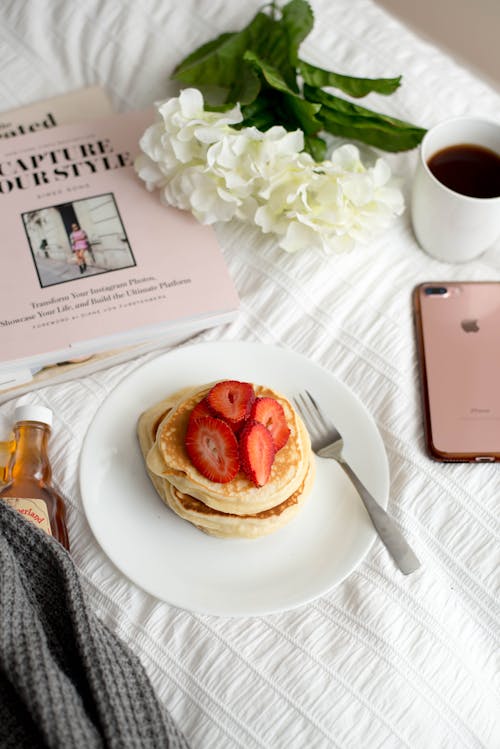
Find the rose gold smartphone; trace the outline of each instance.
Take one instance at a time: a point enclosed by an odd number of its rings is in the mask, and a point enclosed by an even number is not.
[[[438,282],[421,284],[413,291],[413,303],[422,390],[425,432],[428,452],[434,458],[441,461],[464,461],[487,462],[500,461],[500,282]]]

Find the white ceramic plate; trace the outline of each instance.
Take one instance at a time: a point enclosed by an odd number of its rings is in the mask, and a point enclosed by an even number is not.
[[[146,474],[134,427],[140,413],[170,393],[184,386],[202,384],[219,379],[239,379],[270,386],[290,397],[307,387],[335,422],[344,437],[346,457],[381,505],[387,505],[389,485],[388,464],[384,446],[374,421],[356,396],[334,376],[294,352],[266,345],[234,342],[192,344],[165,354],[136,369],[120,383],[99,410],[86,435],[81,456],[80,481],[85,512],[96,539],[116,566],[134,583],[163,601],[195,612],[231,616],[259,615],[297,607],[319,596],[343,580],[361,562],[376,536],[362,503],[340,467],[335,462],[317,458],[317,476],[312,494],[297,517],[287,526],[273,534],[254,540],[231,540],[212,538],[179,518],[162,503]]]

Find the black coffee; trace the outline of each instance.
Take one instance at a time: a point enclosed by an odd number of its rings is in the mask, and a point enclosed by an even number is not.
[[[491,198],[500,196],[500,156],[491,150],[481,146],[470,144],[461,144],[448,147],[437,152],[429,159],[428,164],[429,169],[438,180],[447,187],[456,192],[468,196],[480,198]]]

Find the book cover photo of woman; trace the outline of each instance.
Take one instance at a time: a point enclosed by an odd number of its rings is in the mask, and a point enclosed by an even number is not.
[[[83,199],[51,206],[22,214],[23,221],[40,287],[45,287],[134,266],[136,264],[116,202],[112,192]]]

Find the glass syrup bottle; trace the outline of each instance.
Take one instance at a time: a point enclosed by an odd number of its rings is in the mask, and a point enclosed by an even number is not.
[[[11,452],[4,479],[6,483],[0,487],[0,499],[5,501],[37,526],[57,539],[69,552],[69,542],[66,524],[66,510],[64,500],[51,484],[52,474],[47,449],[52,423],[52,411],[42,406],[24,405],[16,408],[14,416],[14,447]]]

